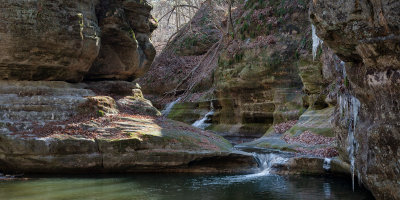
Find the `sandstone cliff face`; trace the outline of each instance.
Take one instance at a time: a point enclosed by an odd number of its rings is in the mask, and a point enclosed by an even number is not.
[[[131,80],[145,73],[149,68],[156,54],[156,52],[150,40],[150,35],[157,26],[156,20],[150,14],[152,7],[145,1],[128,1],[110,0],[108,1],[102,1],[97,5],[96,10],[102,35],[101,47],[99,55],[86,77],[88,79],[108,79]]]
[[[297,119],[307,108],[314,109],[323,109],[329,106],[325,101],[327,94],[326,89],[331,78],[326,75],[322,58],[325,54],[320,48],[314,61],[311,51],[312,47],[311,26],[308,19],[308,1],[302,3],[274,1],[269,2],[253,1],[240,1],[233,13],[235,32],[235,38],[225,35],[217,52],[212,51],[208,53],[205,62],[209,68],[200,66],[191,76],[176,92],[176,96],[185,93],[177,105],[172,110],[168,116],[172,119],[192,123],[200,119],[213,108],[214,112],[207,121],[213,123],[208,128],[226,136],[249,138],[260,137],[274,124]],[[175,56],[182,50],[182,45],[191,36],[182,30],[168,47],[176,49],[174,56],[169,57],[168,48],[160,55],[162,62],[156,61],[151,69],[141,81],[146,94],[163,94],[173,90],[180,81],[197,66],[199,59],[187,56]],[[200,30],[207,29],[208,25],[200,22],[209,16],[204,13],[212,11],[203,7],[191,22],[193,30]],[[225,31],[227,21],[226,17],[221,24]],[[159,72],[164,72],[168,74],[168,78],[161,76]],[[190,84],[194,85],[190,91],[185,91]],[[190,55],[194,55],[197,48],[193,48]],[[213,55],[218,59],[212,60],[208,59]],[[189,63],[186,65],[176,65],[176,63]],[[209,47],[216,46],[209,43]]]
[[[216,89],[215,94],[219,104],[213,119],[214,124],[212,129],[222,132],[228,132],[233,135],[245,137],[258,137],[263,135],[271,125],[290,120],[296,120],[305,110],[308,105],[303,100],[303,84],[314,79],[307,76],[320,69],[321,64],[313,61],[311,51],[311,30],[307,18],[307,6],[291,2],[271,1],[250,1],[244,1],[234,12],[234,25],[237,33],[235,40],[228,42],[221,53],[214,78]],[[311,84],[305,84],[305,91],[311,90],[313,94],[319,92],[319,87],[309,89]],[[311,73],[307,70],[313,67],[317,69]]]
[[[310,17],[317,28],[318,34],[324,41],[345,63],[345,72],[342,76],[344,88],[339,96],[337,115],[335,121],[336,127],[336,133],[339,139],[339,144],[342,149],[342,156],[347,158],[354,168],[354,172],[361,180],[374,194],[378,199],[400,199],[400,162],[400,133],[399,115],[400,73],[400,28],[400,2],[388,0],[374,1],[340,1],[320,0],[313,2],[310,11]]]
[[[82,80],[84,73],[88,71],[97,55],[100,48],[100,30],[97,24],[97,19],[94,8],[96,3],[92,0],[76,1],[36,1],[13,0],[2,2],[0,8],[0,44],[1,48],[0,55],[0,68],[1,72],[0,79],[5,80],[59,80],[78,81]]]
[[[150,14],[151,7],[144,1],[116,1],[105,6],[105,1],[86,0],[82,1],[44,1],[40,0],[30,1],[16,0],[18,1],[4,1],[0,7],[0,45],[2,49],[0,53],[0,68],[1,72],[0,79],[5,80],[62,80],[74,82],[80,82],[90,69],[88,78],[121,79],[128,79],[141,74],[146,70],[154,58],[155,51],[148,37],[156,26]],[[108,61],[104,60],[106,56]]]

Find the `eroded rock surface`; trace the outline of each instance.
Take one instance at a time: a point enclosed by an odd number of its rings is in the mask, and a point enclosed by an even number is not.
[[[99,2],[94,0],[72,1],[51,1],[35,0],[31,1],[17,0],[15,1],[2,1],[0,8],[0,45],[2,49],[0,53],[0,80],[53,80],[75,82],[79,82],[85,79],[112,79],[129,80],[141,75],[148,69],[155,56],[155,50],[149,38],[152,32],[158,25],[150,14],[152,7],[145,1],[133,0],[103,1]]]
[[[56,80],[79,81],[83,79],[84,74],[88,71],[98,54],[100,47],[100,30],[98,26],[96,14],[94,8],[96,3],[92,0],[74,1],[46,1],[36,0],[32,1],[18,0],[12,0],[8,1],[2,1],[0,8],[0,44],[1,48],[0,55],[0,80]]]
[[[101,43],[102,47],[100,50],[99,56],[95,61],[86,78],[87,79],[106,79],[131,80],[145,73],[149,68],[156,54],[156,52],[150,40],[150,35],[157,26],[155,19],[151,16],[150,12],[152,8],[146,1],[139,1],[135,0],[131,1],[108,0],[102,1],[97,5],[96,10],[102,34],[102,39]]]
[[[158,117],[160,113],[148,100],[144,99],[139,88],[130,82],[97,82],[86,84],[72,84],[61,82],[0,81],[0,100],[3,104],[0,108],[0,170],[7,172],[34,173],[90,173],[154,171],[197,172],[246,172],[257,166],[252,156],[236,153],[229,142],[221,137],[209,132],[203,131],[182,123]],[[112,90],[115,86],[120,90]],[[110,92],[109,97],[104,93]]]
[[[354,172],[373,193],[377,199],[400,199],[400,147],[399,101],[400,87],[400,11],[400,2],[391,0],[371,1],[359,1],[355,0],[347,1],[313,0],[310,12],[310,17],[317,28],[317,33],[330,48],[345,62],[346,68],[342,76],[344,92],[340,98],[335,122],[337,126],[336,130],[343,157],[347,157],[350,163],[354,163]]]

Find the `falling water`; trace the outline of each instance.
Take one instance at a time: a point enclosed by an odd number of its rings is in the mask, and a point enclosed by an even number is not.
[[[214,114],[214,111],[212,110],[208,112],[203,118],[196,121],[192,124],[192,126],[202,129],[204,129],[210,126],[211,125],[210,123],[206,123],[206,122],[209,118],[210,117]]]
[[[210,105],[211,110],[207,113],[206,113],[204,117],[196,121],[192,124],[192,126],[202,129],[204,129],[210,126],[212,124],[208,123],[207,124],[208,119],[214,114],[214,109],[212,101]]]
[[[313,56],[313,60],[315,60],[317,53],[318,48],[323,42],[316,34],[316,29],[314,25],[312,25],[312,35],[313,47],[312,52]]]
[[[181,100],[181,97],[172,102],[167,104],[164,110],[161,112],[163,116],[167,117],[169,113],[170,113],[172,109],[175,105],[177,103]]]
[[[351,166],[352,182],[352,187],[354,192],[355,166],[355,156],[358,145],[356,138],[355,139],[356,131],[355,133],[358,117],[359,111],[361,104],[357,98],[352,95],[348,93],[338,95],[339,101],[339,110],[341,118],[348,124],[348,147],[347,149],[349,156]],[[345,68],[345,63],[342,61],[340,64],[342,68],[342,75],[343,80],[347,80],[347,76]]]
[[[287,162],[289,160],[288,159],[273,153],[265,154],[260,154],[254,153],[253,155],[257,162],[259,167],[259,169],[258,173],[252,174],[247,176],[255,177],[260,176],[264,176],[270,174],[273,167],[278,164],[283,164]]]
[[[329,171],[331,167],[331,160],[333,159],[329,158],[325,158],[324,160],[323,167],[326,171]]]

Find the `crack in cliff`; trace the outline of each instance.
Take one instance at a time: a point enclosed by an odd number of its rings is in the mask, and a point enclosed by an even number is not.
[[[104,164],[104,157],[103,153],[100,149],[100,145],[99,144],[98,139],[96,139],[94,140],[96,145],[97,149],[98,152],[101,157],[101,168],[104,169],[105,169]]]

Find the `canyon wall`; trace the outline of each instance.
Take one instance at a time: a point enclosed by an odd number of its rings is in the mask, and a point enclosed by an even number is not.
[[[319,110],[330,106],[325,101],[330,77],[324,75],[323,52],[321,48],[316,48],[314,57],[312,52],[313,46],[311,25],[308,18],[308,1],[301,2],[261,1],[240,1],[232,14],[235,33],[225,34],[221,30],[227,30],[228,18],[223,15],[215,15],[220,11],[211,9],[206,3],[199,11],[188,26],[181,30],[157,59],[149,72],[139,80],[149,98],[153,98],[157,105],[164,105],[169,101],[182,97],[168,116],[173,119],[191,124],[200,119],[213,108],[214,112],[207,121],[213,124],[207,128],[226,136],[245,138],[255,138],[264,135],[271,125],[291,120],[296,120],[308,108]],[[189,44],[196,46],[190,50],[180,50]],[[209,48],[210,52],[199,51],[205,46]],[[208,38],[209,43],[204,42],[204,38]],[[177,87],[186,77],[187,80]],[[209,27],[220,27],[220,30],[214,28]],[[204,64],[198,65],[201,60]],[[222,40],[217,39],[222,36]]]
[[[3,49],[0,53],[0,80],[59,80],[75,82],[81,81],[85,78],[92,79],[132,79],[146,71],[154,58],[155,50],[148,38],[157,25],[150,14],[151,6],[144,1],[118,0],[110,2],[93,0],[75,1],[49,1],[37,0],[31,1],[17,0],[15,1],[2,1],[0,8],[0,45]]]
[[[314,0],[311,5],[310,17],[317,29],[317,33],[321,38],[343,62],[345,69],[341,76],[343,88],[339,94],[335,120],[335,131],[338,138],[342,156],[350,162],[353,168],[353,174],[358,175],[360,181],[369,188],[377,199],[400,199],[400,150],[399,146],[400,142],[399,106],[400,82],[400,2],[391,0],[365,1],[354,0],[346,1]]]

